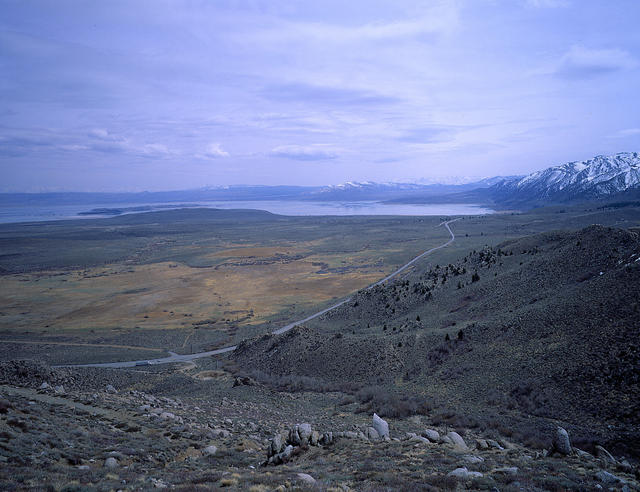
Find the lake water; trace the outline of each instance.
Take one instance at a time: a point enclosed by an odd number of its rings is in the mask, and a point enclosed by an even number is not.
[[[197,207],[228,209],[258,209],[281,215],[302,216],[337,215],[394,215],[417,216],[440,215],[446,216],[457,215],[477,215],[492,214],[494,210],[471,204],[386,204],[374,201],[344,202],[280,201],[209,201],[185,204],[157,203],[115,203],[103,204],[46,206],[24,207],[0,207],[0,223],[7,223],[60,220],[67,219],[106,218],[114,215],[77,215],[98,208],[117,209],[125,209],[131,207],[148,207],[150,211],[164,210],[176,208]],[[128,213],[141,213],[139,212],[124,212]]]

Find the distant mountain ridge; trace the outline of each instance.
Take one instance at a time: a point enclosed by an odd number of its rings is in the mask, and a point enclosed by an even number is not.
[[[519,179],[511,179],[503,180],[489,188],[488,192],[496,202],[506,204],[513,204],[529,202],[533,204],[548,203],[560,203],[581,200],[597,199],[629,190],[640,186],[640,155],[636,152],[623,152],[610,156],[600,155],[587,160],[570,162],[557,166],[538,171]]]
[[[267,200],[336,202],[379,201],[390,203],[469,203],[485,205],[494,208],[526,208],[607,198],[614,199],[616,195],[640,192],[640,156],[638,152],[622,152],[609,156],[600,155],[587,160],[571,162],[532,173],[526,176],[496,176],[473,181],[467,177],[461,177],[457,184],[434,183],[362,182],[352,181],[330,186],[249,185],[208,186],[199,189],[156,192],[113,193],[69,192],[39,193],[0,193],[0,207],[56,205],[98,205],[105,208],[157,203],[169,204],[178,203],[194,204],[210,201],[263,201]]]
[[[352,181],[336,185],[322,186],[299,186],[239,185],[209,186],[197,189],[153,192],[125,192],[115,193],[85,192],[4,193],[0,193],[0,206],[39,206],[51,204],[62,205],[98,205],[109,208],[110,204],[131,206],[137,204],[164,203],[189,203],[192,207],[194,203],[210,201],[263,201],[268,200],[329,201],[378,201],[411,196],[419,194],[426,196],[442,195],[489,187],[495,180],[503,178],[486,178],[479,181],[463,184],[435,184],[358,182]]]

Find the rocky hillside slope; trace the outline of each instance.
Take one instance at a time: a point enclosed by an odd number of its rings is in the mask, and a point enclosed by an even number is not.
[[[251,368],[255,376],[275,385],[293,387],[297,385],[356,392],[368,386],[401,393],[414,413],[435,407],[455,408],[481,420],[488,415],[507,423],[507,415],[563,420],[574,424],[585,439],[595,439],[598,428],[609,444],[638,453],[640,433],[640,292],[640,238],[634,231],[593,226],[576,232],[555,232],[527,237],[471,253],[454,264],[429,266],[389,285],[358,293],[350,304],[328,314],[314,326],[296,329],[281,337],[265,336],[241,345],[233,356],[239,368]],[[375,407],[375,399],[360,395],[363,402],[374,400],[373,410],[384,411],[385,397]]]
[[[363,415],[322,409],[310,393],[296,395],[272,392],[264,387],[237,385],[228,379],[204,381],[182,366],[172,377],[170,367],[159,373],[102,370],[101,377],[94,379],[95,371],[51,369],[33,361],[0,362],[0,489],[74,491],[144,490],[169,489],[181,491],[229,490],[258,492],[295,490],[358,491],[394,491],[479,490],[532,491],[555,490],[638,490],[639,470],[633,461],[598,446],[591,455],[579,447],[563,429],[554,428],[550,435],[554,443],[549,449],[535,450],[500,435],[490,437],[476,429],[434,423],[425,417],[383,420],[376,415]],[[161,379],[174,379],[163,390]],[[333,394],[323,396],[322,401],[333,400]],[[193,390],[176,395],[185,386]]]

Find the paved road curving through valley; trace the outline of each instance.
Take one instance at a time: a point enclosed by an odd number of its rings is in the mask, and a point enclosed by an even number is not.
[[[238,345],[234,345],[210,351],[182,355],[169,351],[170,356],[162,358],[122,362],[102,363],[67,365],[59,365],[53,367],[93,367],[116,368],[126,368],[156,364],[163,364],[184,362],[188,362],[197,359],[226,353],[235,350]],[[449,225],[461,218],[457,218],[451,220],[442,222],[438,226],[444,225],[450,235],[450,239],[444,243],[436,247],[430,249],[420,254],[404,265],[382,279],[366,288],[371,289],[384,283],[395,277],[424,257],[451,244],[455,239],[455,235]],[[316,318],[343,305],[353,298],[350,296],[333,305],[322,310],[303,319],[295,321],[273,331],[272,333],[278,335],[286,332],[290,330],[294,327]]]

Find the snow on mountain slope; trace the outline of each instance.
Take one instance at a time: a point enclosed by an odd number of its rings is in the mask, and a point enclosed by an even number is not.
[[[580,198],[597,198],[640,186],[640,155],[636,152],[617,153],[612,156],[599,156],[583,161],[568,163],[536,172],[517,180],[506,180],[494,186],[493,190],[499,194],[502,199],[539,200],[549,199],[559,201],[564,201]]]

